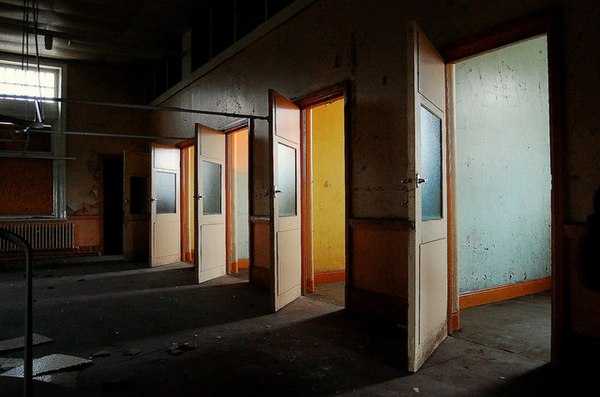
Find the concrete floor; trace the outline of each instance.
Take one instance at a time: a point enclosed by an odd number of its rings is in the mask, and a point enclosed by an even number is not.
[[[34,347],[35,358],[57,352],[86,358],[104,349],[111,355],[93,359],[93,364],[85,369],[61,375],[58,382],[68,387],[35,381],[35,395],[50,396],[321,396],[329,395],[370,396],[534,396],[572,395],[561,392],[566,385],[550,366],[541,360],[462,338],[449,337],[416,374],[403,372],[406,339],[403,329],[387,323],[349,315],[338,304],[302,297],[275,314],[268,313],[268,293],[248,284],[242,277],[226,276],[201,285],[194,284],[193,269],[184,264],[149,270],[141,264],[105,262],[101,264],[74,264],[37,269],[35,283],[34,332],[54,338],[55,342]],[[23,335],[23,272],[10,270],[0,274],[0,340]],[[0,396],[21,395],[22,379],[0,377]],[[169,351],[172,345],[187,342],[190,349],[173,356]],[[5,357],[19,357],[19,351],[1,355]]]

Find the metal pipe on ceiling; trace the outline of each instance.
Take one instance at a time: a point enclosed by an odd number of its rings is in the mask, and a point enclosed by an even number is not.
[[[55,156],[55,155],[37,152],[27,152],[29,151],[21,152],[4,152],[0,151],[0,158],[21,158],[32,159],[55,160],[77,160],[77,158],[75,157],[59,156]]]
[[[148,135],[123,134],[117,133],[101,133],[97,132],[75,131],[61,131],[42,129],[29,129],[29,132],[37,133],[58,134],[81,136],[109,137],[116,138],[139,139],[162,140],[173,140],[180,141],[184,140],[191,139],[191,137],[176,137],[170,136]]]
[[[55,97],[45,98],[33,96],[12,95],[6,94],[0,94],[0,98],[5,99],[40,101],[44,101],[66,103],[87,105],[100,106],[141,110],[161,111],[209,115],[215,116],[239,118],[268,120],[268,116],[261,116],[238,113],[221,112],[205,110],[201,110],[168,106],[161,106],[141,105],[121,103],[106,102],[89,100],[85,100],[62,98]]]

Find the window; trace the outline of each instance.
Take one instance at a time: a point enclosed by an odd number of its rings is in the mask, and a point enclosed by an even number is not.
[[[42,101],[44,123],[50,126],[52,132],[15,131],[13,126],[0,122],[0,205],[0,219],[49,219],[65,217],[65,140],[64,135],[54,133],[62,128],[61,103]],[[22,68],[20,63],[0,60],[0,92],[3,96],[0,100],[0,115],[27,120],[34,120],[35,111],[34,102],[20,98],[5,97],[10,95],[21,96],[31,96],[52,98],[62,96],[62,67],[48,65],[40,66],[39,74],[36,66]]]

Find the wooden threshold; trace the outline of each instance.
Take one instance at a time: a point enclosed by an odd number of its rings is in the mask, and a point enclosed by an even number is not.
[[[552,285],[550,276],[546,278],[521,282],[508,285],[482,290],[464,293],[459,296],[459,305],[460,309],[478,306],[499,301],[511,299],[522,296],[550,290]]]

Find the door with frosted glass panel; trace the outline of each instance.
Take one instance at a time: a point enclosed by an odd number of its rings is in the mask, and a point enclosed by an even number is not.
[[[272,267],[272,295],[273,309],[277,311],[300,296],[301,292],[301,235],[300,190],[300,111],[298,107],[288,100],[274,91],[270,91],[270,131],[271,157],[270,165],[272,186],[271,197],[271,245],[273,262]]]
[[[412,227],[409,236],[408,294],[408,370],[417,371],[429,356],[447,336],[447,227],[446,188],[445,65],[442,57],[416,24],[409,26],[409,74],[408,78],[409,162],[408,177],[405,181],[409,183],[409,217]]]
[[[159,145],[153,145],[151,159],[151,220],[150,259],[151,266],[155,266],[173,263],[179,261],[181,256],[180,233],[180,149]]]
[[[195,190],[197,225],[195,234],[197,251],[195,258],[195,265],[198,277],[198,282],[204,282],[226,274],[226,235],[225,174],[226,138],[224,133],[198,124],[196,136],[196,177]]]

